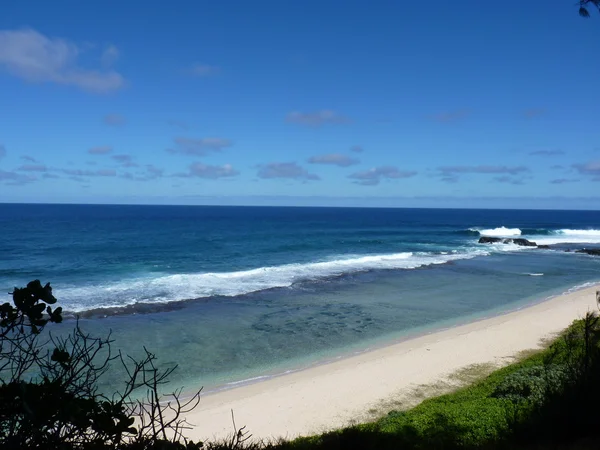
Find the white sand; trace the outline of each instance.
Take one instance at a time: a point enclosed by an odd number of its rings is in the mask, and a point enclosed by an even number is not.
[[[434,383],[467,366],[487,363],[508,364],[518,352],[539,347],[542,341],[567,327],[573,320],[583,317],[587,311],[596,309],[595,286],[559,296],[539,304],[506,314],[426,335],[330,363],[233,389],[203,396],[199,407],[188,415],[188,421],[197,426],[187,434],[192,439],[209,439],[232,434],[231,412],[233,408],[237,425],[244,425],[256,437],[296,437],[343,426],[360,417],[364,417],[366,411],[419,385]]]

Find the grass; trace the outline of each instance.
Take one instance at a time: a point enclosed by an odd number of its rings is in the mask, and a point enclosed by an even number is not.
[[[354,426],[317,436],[297,439],[279,448],[309,449],[352,448],[371,449],[402,448],[466,448],[497,441],[510,431],[509,414],[509,405],[507,400],[492,397],[494,390],[509,375],[526,367],[543,364],[544,351],[519,362],[495,371],[480,381],[451,393],[428,399],[410,410],[393,410],[377,421]],[[462,384],[483,376],[490,370],[490,366],[485,365],[466,368],[454,375]],[[419,393],[423,397],[432,393],[432,386],[426,386]]]
[[[600,353],[598,345],[600,338],[600,322],[595,318],[593,328],[586,336],[584,320],[577,321],[551,342],[545,342],[546,348],[536,351],[521,352],[512,364],[499,369],[490,364],[473,365],[457,371],[446,380],[435,384],[418,386],[409,392],[386,401],[369,410],[365,416],[369,421],[322,434],[293,440],[268,443],[254,443],[252,447],[241,446],[236,449],[320,450],[453,449],[494,449],[498,448],[532,450],[555,448],[579,450],[600,448],[600,409],[596,406],[600,401],[600,389],[596,380],[600,379]],[[593,343],[592,347],[585,347],[586,337]],[[422,400],[420,404],[409,409],[410,405]],[[583,361],[587,361],[583,372]]]

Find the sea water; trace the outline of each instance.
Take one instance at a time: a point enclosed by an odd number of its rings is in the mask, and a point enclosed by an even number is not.
[[[101,336],[111,331],[116,347],[138,357],[145,347],[155,353],[161,366],[179,365],[172,379],[173,385],[219,389],[316,364],[419,334],[515,309],[600,279],[600,258],[568,251],[600,244],[600,211],[556,211],[331,208],[68,205],[31,205],[1,204],[0,213],[0,290],[7,293],[33,279],[52,283],[54,293],[70,319],[55,327],[66,328],[77,315],[84,331]],[[523,237],[552,247],[548,250],[521,247],[511,244],[478,244],[480,236]]]

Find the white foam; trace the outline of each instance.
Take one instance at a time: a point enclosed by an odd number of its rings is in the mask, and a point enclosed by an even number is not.
[[[558,234],[568,235],[585,236],[596,236],[600,237],[600,230],[590,229],[585,230],[575,229],[562,229],[557,231]]]
[[[410,269],[462,259],[467,259],[482,255],[489,255],[489,251],[481,249],[471,249],[463,252],[445,255],[430,253],[412,253],[408,252],[372,255],[348,255],[318,262],[265,267],[242,271],[219,273],[179,274],[156,276],[121,281],[106,285],[92,285],[80,287],[61,288],[61,301],[69,311],[77,312],[98,308],[120,307],[140,303],[165,303],[182,300],[215,296],[235,296],[272,288],[288,287],[299,281],[305,281],[370,270],[395,269]]]
[[[532,236],[533,241],[534,240],[539,244],[549,245],[562,244],[600,244],[600,230],[592,229],[562,229],[551,232],[553,233],[548,236]]]
[[[517,228],[507,228],[503,226],[498,228],[493,229],[477,230],[483,236],[492,236],[496,237],[515,236],[521,235],[521,230]]]

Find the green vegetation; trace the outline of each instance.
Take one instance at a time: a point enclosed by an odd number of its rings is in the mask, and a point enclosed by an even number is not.
[[[249,432],[242,426],[227,442],[193,443],[185,439],[184,432],[188,427],[182,416],[197,405],[198,394],[185,404],[180,402],[178,393],[163,397],[158,390],[175,368],[159,371],[150,352],[140,362],[111,352],[111,338],[95,338],[85,334],[76,326],[69,336],[57,338],[43,331],[49,324],[62,322],[62,310],[53,306],[56,302],[49,284],[44,286],[37,280],[13,292],[13,302],[0,305],[0,448],[17,449],[39,448],[101,450],[107,449],[222,450],[421,449],[481,449],[504,448],[531,449],[600,449],[600,382],[600,318],[592,313],[575,322],[543,351],[523,354],[518,362],[490,373],[492,366],[482,365],[468,367],[454,374],[446,384],[420,387],[446,392],[456,386],[472,383],[453,392],[426,400],[412,409],[392,411],[376,420],[315,436],[299,438],[292,441],[264,442],[252,440]],[[98,391],[98,382],[113,362],[124,365],[128,376],[123,386],[109,398]],[[387,406],[404,406],[398,402],[391,401]]]
[[[307,450],[322,449],[440,449],[471,448],[475,449],[504,448],[539,449],[552,448],[600,448],[600,413],[597,408],[600,395],[599,377],[600,373],[600,327],[598,317],[589,313],[585,319],[577,321],[547,348],[520,361],[494,372],[478,382],[449,394],[427,400],[409,411],[393,411],[375,422],[358,425],[312,437],[300,438],[290,442],[266,445],[267,448]]]
[[[0,305],[0,448],[13,450],[26,449],[94,450],[115,449],[142,450],[198,450],[204,445],[186,440],[182,431],[189,427],[181,416],[196,406],[199,398],[199,392],[187,401],[180,401],[179,391],[164,397],[159,390],[175,368],[157,369],[154,355],[147,351],[144,359],[138,360],[111,351],[112,341],[110,337],[98,338],[85,334],[77,324],[70,335],[57,337],[44,330],[48,325],[62,323],[62,309],[53,307],[57,301],[49,284],[43,285],[36,279],[23,288],[14,288],[13,301]],[[122,385],[109,397],[99,392],[98,383],[113,363],[122,365],[127,375]]]

